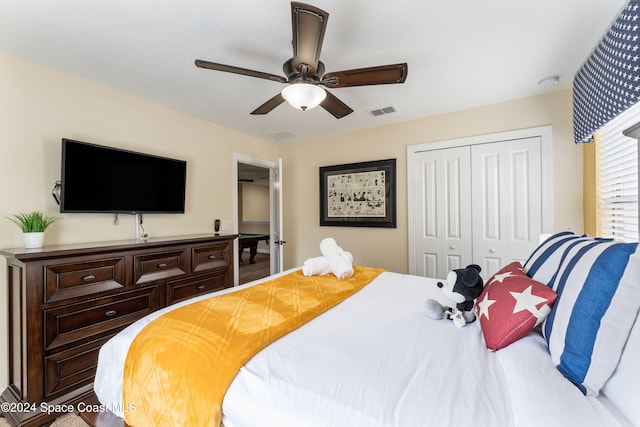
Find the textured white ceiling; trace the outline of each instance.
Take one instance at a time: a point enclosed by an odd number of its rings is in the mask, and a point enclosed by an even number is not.
[[[25,57],[145,98],[202,119],[267,140],[289,142],[372,127],[539,94],[546,91],[570,87],[573,75],[627,1],[623,0],[356,0],[319,0],[307,2],[330,13],[321,58],[328,72],[407,61],[409,68],[406,84],[334,89],[333,93],[356,111],[339,121],[321,108],[303,112],[283,104],[265,116],[250,116],[250,112],[284,88],[281,83],[197,68],[193,65],[196,58],[282,75],[282,63],[292,56],[290,1],[280,0],[186,0],[179,2],[167,0],[0,0],[0,49]],[[537,81],[552,75],[560,75],[560,84],[551,89],[538,87]],[[398,112],[374,118],[367,111],[393,105]],[[289,135],[282,140],[269,135]]]

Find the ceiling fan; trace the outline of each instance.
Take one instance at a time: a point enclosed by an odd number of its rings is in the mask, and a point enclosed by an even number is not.
[[[350,114],[354,111],[342,101],[322,87],[333,88],[402,83],[406,80],[408,69],[407,63],[393,64],[325,73],[325,66],[319,59],[329,14],[322,10],[313,6],[297,2],[291,2],[293,42],[293,57],[282,64],[285,77],[277,75],[198,59],[194,62],[197,67],[261,78],[287,84],[286,88],[253,111],[253,115],[267,114],[282,103],[286,101],[296,108],[306,110],[319,105],[338,119]]]

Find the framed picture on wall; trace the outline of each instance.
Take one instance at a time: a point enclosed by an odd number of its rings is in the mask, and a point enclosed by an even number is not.
[[[381,227],[396,228],[396,158],[383,160],[319,167],[320,179],[320,226],[326,226]]]

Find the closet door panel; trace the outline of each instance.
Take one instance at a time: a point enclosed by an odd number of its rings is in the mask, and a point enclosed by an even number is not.
[[[479,226],[484,240],[500,241],[501,237],[501,219],[502,215],[501,208],[501,173],[500,169],[501,159],[501,152],[490,151],[487,153],[478,153],[472,158],[476,163],[482,163],[480,180],[482,178],[482,193],[477,195],[482,197],[479,202],[474,203],[474,208],[482,213],[481,217],[482,221]]]
[[[431,253],[422,253],[422,261],[420,264],[420,271],[425,273],[421,274],[426,277],[438,277],[438,259],[440,258],[438,253],[433,252]]]
[[[511,215],[511,222],[512,226],[510,232],[512,240],[523,240],[528,241],[530,238],[530,213],[531,207],[530,198],[531,184],[529,181],[529,153],[525,150],[517,151],[511,152],[511,163],[513,166],[511,172],[511,179],[513,184],[511,188],[511,197],[509,198]]]
[[[438,236],[438,216],[437,212],[438,204],[437,198],[438,192],[437,184],[438,182],[436,174],[438,168],[436,159],[426,159],[422,165],[421,183],[423,187],[423,196],[421,202],[421,209],[424,214],[421,219],[424,238],[437,240]]]
[[[542,228],[541,191],[541,145],[538,137],[475,145],[471,147],[473,169],[472,174],[472,201],[475,214],[473,222],[473,260],[483,268],[482,275],[485,280],[503,266],[514,260],[523,262],[535,247]]]
[[[503,143],[490,143],[471,146],[472,166],[472,190],[471,195],[474,212],[473,221],[473,254],[474,262],[482,267],[481,274],[484,280],[488,279],[503,261],[505,250],[503,238],[504,231],[503,226],[505,215],[505,194],[504,189],[507,184],[504,166],[504,148]]]
[[[510,216],[508,223],[508,232],[505,237],[511,260],[525,261],[537,244],[542,230],[542,167],[541,142],[539,137],[535,137],[508,142],[505,148],[509,160],[507,165],[510,177],[509,198],[510,204],[509,208]]]
[[[445,260],[445,264],[444,268],[446,272],[456,269],[463,268],[471,262],[469,261],[464,262],[461,255],[448,254]],[[439,277],[446,278],[446,274]]]
[[[438,266],[440,258],[440,250],[441,242],[438,221],[439,216],[438,211],[438,180],[437,173],[439,168],[437,156],[430,156],[417,153],[414,171],[416,210],[415,215],[417,250],[412,256],[416,256],[416,274],[428,277],[438,277]]]
[[[445,159],[443,163],[445,179],[444,203],[445,235],[445,239],[450,240],[457,240],[461,238],[463,232],[462,228],[461,207],[464,203],[461,192],[461,157],[451,157]]]
[[[443,228],[443,237],[441,249],[443,256],[442,261],[439,266],[439,278],[445,278],[450,270],[464,266],[471,262],[472,256],[471,200],[468,196],[471,190],[471,160],[469,147],[460,147],[444,150],[438,150],[441,157],[442,173],[444,185],[440,192],[442,199],[441,205],[443,209],[440,216],[444,219]]]
[[[470,189],[470,151],[468,146],[450,149],[420,152],[415,155],[413,177],[416,190],[414,195],[417,208],[414,213],[414,222],[416,226],[416,255],[416,274],[430,277],[445,278],[450,269],[457,268],[471,260],[471,202],[468,196]]]

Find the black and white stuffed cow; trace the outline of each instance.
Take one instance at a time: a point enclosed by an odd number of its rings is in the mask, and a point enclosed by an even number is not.
[[[436,320],[445,318],[451,319],[456,327],[461,327],[474,321],[476,317],[474,309],[475,305],[475,300],[482,293],[483,287],[483,281],[480,275],[481,267],[475,264],[472,264],[462,269],[455,269],[450,271],[445,282],[438,282],[437,285],[442,291],[445,297],[456,304],[452,307],[446,306],[433,299],[428,299],[425,303],[425,308],[428,316]]]

